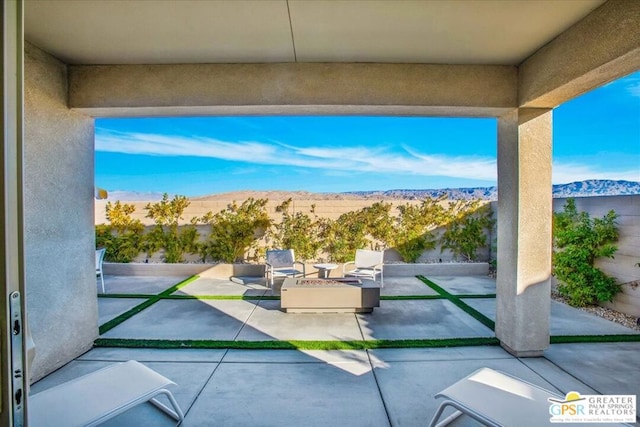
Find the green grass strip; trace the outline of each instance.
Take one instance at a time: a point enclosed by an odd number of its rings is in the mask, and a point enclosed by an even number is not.
[[[458,298],[463,299],[475,299],[496,298],[496,294],[463,294],[461,295],[457,295]]]
[[[244,295],[170,295],[161,297],[161,299],[186,299],[209,300],[280,300],[280,296],[265,295],[261,296],[257,295],[256,296]]]
[[[149,299],[147,298],[170,299],[189,299],[208,300],[206,299],[215,300],[280,300],[280,296],[264,295],[260,296],[258,295],[254,296],[244,295],[174,295],[138,294],[103,294],[97,296],[101,298],[142,298]]]
[[[498,339],[494,337],[474,337],[470,338],[456,338],[434,339],[420,339],[398,340],[383,340],[365,341],[365,345],[367,349],[386,348],[436,348],[449,347],[472,346],[482,346],[499,345],[500,343]]]
[[[440,295],[443,297],[447,298],[447,299],[452,296],[452,295],[443,288],[421,275],[417,276],[416,277],[420,280],[426,285],[435,291]]]
[[[270,350],[286,349],[295,350],[357,350],[391,348],[431,348],[446,347],[500,345],[496,338],[487,338],[479,337],[474,338],[430,339],[398,340],[343,341],[304,341],[300,340],[280,341],[239,341],[217,340],[154,340],[132,339],[118,339],[100,338],[95,341],[94,346],[99,347],[145,348],[168,349],[237,349]]]
[[[437,292],[442,296],[450,301],[455,305],[484,325],[494,331],[495,329],[495,322],[486,316],[464,302],[460,296],[448,293],[448,292],[430,280],[423,276],[417,276],[418,279],[422,281]]]
[[[597,343],[618,342],[616,343],[625,342],[640,342],[640,334],[631,335],[633,334],[616,334],[612,335],[595,335],[569,336],[565,335],[551,336],[549,341],[553,344],[568,343]]]
[[[99,334],[101,335],[112,329],[145,309],[154,304],[160,300],[157,298],[151,298],[137,305],[131,309],[99,326]]]
[[[172,294],[178,290],[182,288],[191,283],[199,278],[199,275],[194,275],[174,285],[158,294],[160,296],[167,296]]]
[[[162,292],[156,295],[152,295],[146,300],[120,315],[99,326],[99,334],[101,335],[114,328],[162,299],[162,296],[167,296],[197,279],[200,276],[194,275],[174,285]]]
[[[358,350],[394,348],[437,348],[467,346],[490,346],[499,345],[499,340],[494,337],[478,337],[474,338],[421,339],[403,340],[378,340],[356,341],[306,341],[300,340],[278,341],[240,341],[218,340],[171,340],[99,338],[94,343],[95,347],[145,348],[164,349],[236,349],[259,350]],[[640,335],[593,335],[589,336],[551,336],[551,344],[565,343],[612,342],[640,342]]]
[[[156,297],[158,296],[155,294],[98,294],[98,298],[146,298],[144,299]]]
[[[446,299],[446,297],[441,295],[404,295],[400,296],[380,296],[380,300],[420,300],[441,299]]]

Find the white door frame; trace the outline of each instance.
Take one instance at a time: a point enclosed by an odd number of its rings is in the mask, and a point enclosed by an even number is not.
[[[3,57],[2,76],[2,152],[0,152],[0,168],[2,175],[0,190],[0,235],[2,242],[0,246],[0,278],[2,282],[0,328],[0,425],[15,426],[27,425],[26,414],[26,397],[28,393],[28,375],[26,359],[24,316],[25,312],[24,252],[23,191],[23,72],[24,67],[23,6],[22,0],[4,0],[1,7],[2,27],[2,53]],[[11,300],[15,301],[22,314],[20,317],[11,317]]]

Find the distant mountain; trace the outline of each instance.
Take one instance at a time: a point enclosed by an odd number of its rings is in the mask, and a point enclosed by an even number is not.
[[[554,198],[577,197],[603,196],[614,195],[636,195],[640,194],[640,182],[625,181],[621,180],[616,181],[612,180],[587,180],[585,181],[575,182],[567,184],[557,185],[553,185],[553,190]]]
[[[410,190],[404,189],[381,191],[358,191],[338,193],[313,193],[301,191],[294,192],[282,191],[245,191],[217,194],[189,198],[193,200],[207,201],[216,200],[245,200],[250,197],[257,199],[264,198],[271,200],[285,200],[290,198],[294,200],[373,199],[421,200],[427,198],[436,198],[444,195],[453,200],[465,199],[476,199],[493,201],[497,199],[497,187],[482,187]],[[640,182],[605,180],[587,180],[567,184],[553,185],[553,198],[625,195],[640,195]],[[107,201],[147,201],[154,202],[162,199],[163,194],[155,192],[116,191],[109,191]],[[175,197],[170,193],[169,198]]]
[[[463,199],[497,200],[497,186],[490,187],[451,188],[441,189],[409,190],[402,189],[382,191],[361,191],[347,192],[342,194],[356,195],[367,198],[417,199],[436,198],[444,195],[453,200]],[[640,195],[640,182],[605,180],[588,180],[566,184],[553,185],[553,198],[602,196],[623,195]]]
[[[162,200],[163,194],[155,192],[145,192],[125,191],[115,190],[113,191],[108,191],[108,195],[107,200],[110,201],[158,201]],[[174,196],[169,195],[171,199]]]

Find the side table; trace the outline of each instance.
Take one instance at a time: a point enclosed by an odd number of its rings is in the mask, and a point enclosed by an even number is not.
[[[328,278],[330,274],[330,271],[337,268],[338,266],[337,264],[327,263],[323,263],[319,264],[315,264],[312,266],[318,270],[318,278]]]

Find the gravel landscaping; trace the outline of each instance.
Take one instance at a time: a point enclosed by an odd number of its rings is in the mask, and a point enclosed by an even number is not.
[[[640,331],[640,326],[638,318],[607,308],[595,305],[584,307],[575,307],[581,310],[594,314],[606,319],[620,324],[634,330]],[[551,290],[551,295],[552,299],[567,304],[567,300],[555,290]]]

